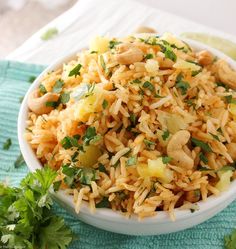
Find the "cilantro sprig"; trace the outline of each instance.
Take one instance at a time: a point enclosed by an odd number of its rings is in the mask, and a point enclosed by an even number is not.
[[[46,167],[41,170],[38,170],[34,173],[29,173],[21,182],[20,187],[10,187],[0,183],[0,248],[17,248],[44,249],[48,248],[59,249],[65,248],[72,242],[72,232],[69,227],[66,226],[64,219],[55,215],[50,211],[53,203],[49,193],[49,189],[56,177],[57,173],[49,168]]]

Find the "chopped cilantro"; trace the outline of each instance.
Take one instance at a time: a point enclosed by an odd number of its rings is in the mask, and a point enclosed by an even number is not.
[[[54,86],[53,87],[52,92],[56,93],[60,93],[62,90],[62,86],[63,88],[64,82],[61,80],[57,80]]]
[[[136,164],[137,162],[137,157],[135,156],[131,156],[131,158],[130,156],[126,162],[126,166],[131,166]]]
[[[51,39],[58,34],[58,29],[54,27],[55,28],[49,28],[46,32],[41,35],[41,39],[43,40],[47,40]]]
[[[214,170],[206,167],[200,166],[198,167],[198,171],[204,171],[202,172],[207,171],[214,171]]]
[[[175,62],[176,62],[177,58],[176,54],[171,50],[173,49],[167,48],[164,53],[166,58],[167,58]]]
[[[192,106],[194,109],[196,107],[196,103],[192,102],[195,100],[193,99],[187,99],[183,101],[189,106]]]
[[[41,94],[43,94],[47,93],[47,91],[44,85],[42,84],[39,85],[39,90]]]
[[[14,167],[17,168],[18,168],[25,164],[24,158],[23,157],[21,153],[17,158],[15,162],[14,163]]]
[[[62,93],[60,96],[59,101],[60,103],[65,104],[68,102],[69,102],[70,98],[70,93]]]
[[[136,84],[140,84],[141,82],[141,80],[139,79],[133,79],[135,80],[131,81],[131,85],[132,83]]]
[[[225,249],[235,249],[236,247],[236,229],[233,229],[231,233],[231,234],[225,236],[224,239],[224,243]]]
[[[79,148],[80,147],[78,141],[78,139],[74,137],[67,136],[65,137],[61,140],[61,144],[64,149],[70,149],[71,147],[75,147]]]
[[[83,65],[79,64],[77,65],[70,71],[68,76],[71,77],[71,76],[75,76],[75,77],[79,75],[80,75],[80,69],[83,67],[81,66]]]
[[[212,133],[209,133],[214,139],[220,142],[220,140],[218,136]]]
[[[154,57],[153,54],[149,54],[145,55],[144,59],[152,59]]]
[[[162,135],[162,138],[165,142],[167,140],[170,134],[168,130],[164,131]]]
[[[77,156],[78,158],[79,152],[77,151],[75,151],[73,155],[71,157],[71,161],[73,162],[77,162],[78,161]]]
[[[100,136],[98,135],[97,135],[95,127],[88,127],[86,131],[84,136],[82,137],[82,141],[83,140],[85,145],[89,145],[91,142],[93,140],[97,138],[97,136]]]
[[[93,94],[95,87],[95,83],[91,83],[93,84],[87,84],[87,93],[85,94],[85,98],[89,97],[89,96],[93,95]]]
[[[106,109],[108,105],[108,101],[105,99],[104,98],[102,105],[103,109]]]
[[[110,203],[108,199],[108,197],[103,197],[103,198],[100,202],[95,205],[97,209],[98,208],[110,208]]]
[[[144,139],[143,141],[145,145],[148,149],[153,149],[156,144],[156,143],[147,139]]]
[[[56,101],[47,101],[45,104],[45,106],[50,107],[56,108],[57,107],[59,103]]]
[[[176,88],[179,89],[180,89],[182,95],[184,95],[188,92],[187,91],[190,87],[189,83],[184,81],[183,80],[183,76],[181,72],[180,75],[179,73],[176,79]]]
[[[212,152],[212,150],[210,146],[206,143],[202,141],[195,138],[191,138],[191,140],[195,146],[196,146],[200,147],[203,151],[208,152]]]
[[[227,95],[229,96],[225,96],[225,99],[227,103],[231,103],[236,104],[236,99],[233,99],[232,95]]]
[[[29,83],[33,83],[35,81],[36,77],[37,76],[30,76],[28,80]]]
[[[104,165],[100,163],[98,165],[98,169],[99,171],[104,173],[108,173]]]
[[[199,159],[205,164],[209,163],[208,162],[208,160],[206,156],[201,152],[199,154]]]
[[[101,54],[100,56],[100,63],[104,71],[106,71],[106,65],[104,59],[104,58]]]
[[[148,89],[152,92],[155,91],[155,87],[154,86],[151,82],[147,81],[145,81],[143,85],[143,88],[147,88]]]
[[[172,159],[172,158],[167,156],[163,156],[162,159],[163,164],[168,164]]]
[[[55,192],[59,190],[62,182],[62,180],[57,180],[59,181],[55,181],[53,184],[53,186],[54,192]]]
[[[130,117],[129,118],[133,127],[134,126],[137,124],[137,117],[134,113],[130,113]]]
[[[11,148],[12,142],[10,138],[9,138],[7,139],[6,140],[3,145],[3,150],[9,150],[10,146]]]
[[[92,54],[99,53],[97,51],[91,51],[90,54]]]
[[[117,45],[121,43],[121,42],[113,40],[112,40],[110,41],[109,42],[109,48],[112,49],[116,47]]]

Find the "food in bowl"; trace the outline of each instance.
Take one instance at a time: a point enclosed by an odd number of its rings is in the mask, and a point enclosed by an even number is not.
[[[92,211],[98,208],[104,207],[119,211],[127,216],[136,214],[141,218],[155,215],[160,211],[167,211],[173,221],[175,219],[174,208],[188,209],[193,212],[198,209],[197,201],[206,200],[209,195],[217,195],[228,189],[231,181],[235,178],[236,142],[236,73],[224,60],[216,58],[213,54],[207,51],[194,52],[189,45],[170,34],[167,33],[160,37],[153,34],[142,34],[121,39],[102,37],[95,38],[90,45],[90,49],[79,52],[74,60],[64,63],[61,68],[46,74],[41,81],[39,87],[28,96],[28,106],[31,111],[28,113],[27,130],[25,136],[41,163],[57,170],[59,174],[55,185],[74,196],[75,210],[79,212],[82,200],[87,201]]]

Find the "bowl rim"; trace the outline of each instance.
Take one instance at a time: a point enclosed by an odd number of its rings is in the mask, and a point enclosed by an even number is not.
[[[26,123],[28,111],[27,102],[27,98],[32,91],[38,87],[43,76],[48,72],[59,68],[64,63],[76,57],[76,54],[83,49],[67,53],[69,54],[56,60],[47,67],[42,72],[35,80],[29,88],[22,102],[18,116],[17,128],[19,145],[23,156],[30,171],[34,171],[41,168],[42,166],[40,162],[36,157],[34,152],[24,137],[25,129],[27,127]],[[111,220],[120,223],[125,223],[136,224],[138,221],[146,224],[161,223],[172,223],[167,211],[158,211],[156,216],[148,217],[140,221],[137,215],[133,215],[128,219],[118,211],[117,212],[107,208],[97,208],[95,213],[91,213],[87,203],[84,200],[81,206],[80,213],[91,216],[97,219],[101,219],[111,221]],[[231,199],[231,203],[236,197],[236,180],[231,182],[229,189],[218,196],[209,196],[206,201],[201,201],[197,202],[200,209],[193,213],[188,210],[181,210],[178,208],[174,209],[176,220],[183,220],[199,216],[229,199]],[[182,40],[187,43],[195,50],[207,50],[211,52],[216,56],[227,61],[236,71],[236,61],[235,61],[221,52],[213,48],[199,42],[194,41],[190,39],[180,38]],[[54,197],[69,207],[74,209],[74,204],[72,199],[73,198],[61,190],[56,193],[53,192]]]

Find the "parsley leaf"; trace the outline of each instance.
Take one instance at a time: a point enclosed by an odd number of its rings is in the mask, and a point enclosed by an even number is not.
[[[100,163],[98,165],[98,169],[99,171],[104,173],[108,173],[104,165]]]
[[[53,87],[52,92],[56,93],[60,93],[62,90],[63,85],[64,87],[64,82],[61,80],[57,80],[54,86]]]
[[[106,109],[108,105],[108,101],[104,99],[102,105],[103,109]]]
[[[220,140],[218,136],[212,133],[209,133],[214,139],[220,142]]]
[[[62,180],[57,180],[59,181],[55,181],[53,184],[53,186],[54,192],[55,192],[59,190],[62,182]]]
[[[149,54],[145,55],[144,59],[152,59],[154,57],[153,54]]]
[[[82,137],[82,141],[83,140],[85,145],[89,145],[93,140],[96,140],[101,137],[99,136],[101,135],[97,135],[95,127],[88,127],[86,131],[84,136]]]
[[[130,113],[130,115],[129,119],[131,122],[132,126],[136,126],[137,122],[137,117],[134,113]]]
[[[195,146],[196,146],[200,147],[203,151],[208,152],[212,152],[212,150],[210,146],[206,143],[202,141],[195,138],[191,138],[191,140]]]
[[[154,148],[156,144],[156,143],[147,139],[144,139],[143,141],[147,148],[150,149],[154,149]]]
[[[137,162],[137,157],[135,156],[131,156],[131,158],[130,156],[126,162],[126,166],[131,166],[136,164]]]
[[[233,99],[232,95],[227,95],[229,96],[225,96],[225,98],[226,102],[230,104],[231,103],[236,104],[236,99]]]
[[[78,138],[74,137],[67,136],[65,137],[61,140],[61,144],[64,149],[69,149],[73,147],[76,147],[80,149],[80,146],[82,145],[79,145],[78,140]]]
[[[165,142],[167,140],[170,134],[168,130],[164,131],[162,135],[162,138]]]
[[[41,94],[43,94],[47,93],[47,91],[44,85],[42,84],[39,85],[39,90]]]
[[[113,40],[112,40],[110,41],[109,42],[109,48],[112,49],[116,47],[117,45],[121,43],[121,42]]]
[[[188,92],[187,91],[190,87],[189,83],[187,82],[182,82],[184,81],[180,82],[179,82],[176,84],[176,88],[179,89],[180,89],[182,95],[184,95]]]
[[[33,83],[35,81],[36,77],[37,76],[30,76],[28,80],[29,83]]]
[[[75,76],[75,77],[79,75],[80,75],[80,69],[83,67],[81,66],[83,65],[79,64],[77,65],[70,71],[68,76],[71,77],[71,76]]]
[[[47,40],[51,39],[58,34],[58,29],[54,27],[55,28],[51,28],[46,31],[46,32],[41,35],[41,39],[43,40]]]
[[[172,159],[172,158],[167,156],[163,156],[162,159],[163,164],[168,164]]]
[[[141,80],[139,79],[133,79],[135,80],[131,81],[131,85],[132,83],[136,84],[140,84],[141,82]]]
[[[227,234],[224,238],[224,243],[225,249],[234,249],[236,248],[235,244],[236,246],[236,229],[233,229],[232,233],[228,235]]]
[[[14,167],[17,168],[18,168],[25,164],[24,158],[23,157],[21,153],[17,158],[15,162],[14,163]]]
[[[110,208],[110,203],[108,199],[108,197],[103,197],[103,199],[95,205],[97,209],[98,208]]]
[[[3,146],[3,150],[9,150],[10,146],[11,148],[12,142],[10,138],[9,138],[4,142]]]
[[[149,81],[145,81],[143,85],[143,88],[146,88],[149,89],[152,93],[155,89],[154,85],[150,82]]]
[[[205,164],[209,163],[208,162],[208,160],[206,156],[201,152],[199,154],[199,159]]]

